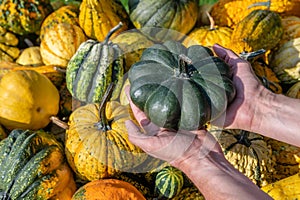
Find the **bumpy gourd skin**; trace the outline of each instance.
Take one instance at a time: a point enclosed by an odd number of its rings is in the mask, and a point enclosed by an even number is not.
[[[194,130],[199,128],[209,121],[218,117],[225,111],[228,103],[232,101],[235,95],[235,89],[231,80],[232,73],[228,65],[218,57],[214,57],[212,51],[207,47],[196,45],[186,48],[181,43],[174,41],[168,41],[163,44],[156,44],[144,51],[140,61],[134,64],[129,70],[130,94],[133,103],[146,113],[147,117],[154,123],[161,127],[169,128],[173,129]]]
[[[28,200],[37,199],[61,199],[57,196],[61,195],[70,199],[76,188],[75,182],[73,178],[72,172],[65,159],[63,146],[51,135],[41,130],[39,131],[34,131],[15,129],[9,133],[9,136],[0,142],[0,199],[9,199],[13,200],[18,199]]]
[[[51,13],[53,9],[50,3],[50,0],[30,0],[32,1],[24,0],[0,0],[0,25],[13,32],[17,34],[23,35],[33,33],[38,33],[41,25],[46,16]]]

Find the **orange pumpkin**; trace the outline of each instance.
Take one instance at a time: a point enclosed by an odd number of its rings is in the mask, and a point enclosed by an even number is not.
[[[116,179],[101,179],[99,180],[95,180],[87,183],[78,189],[75,193],[72,198],[72,200],[95,200],[99,199],[104,200],[120,200],[124,199],[129,200],[146,200],[146,199],[138,189],[131,184],[127,182]]]

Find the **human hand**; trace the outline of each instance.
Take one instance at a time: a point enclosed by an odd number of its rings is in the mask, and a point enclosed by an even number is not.
[[[130,141],[144,150],[148,154],[152,156],[160,159],[166,161],[172,165],[180,169],[181,167],[181,163],[193,158],[197,157],[197,159],[205,158],[209,154],[213,152],[217,152],[218,154],[222,154],[221,148],[215,139],[210,133],[205,130],[186,131],[182,130],[178,131],[168,130],[168,129],[159,127],[149,121],[144,113],[137,107],[133,103],[130,98],[129,91],[129,85],[125,90],[128,99],[132,110],[135,117],[140,126],[139,128],[136,124],[129,120],[125,122],[128,132]]]
[[[233,51],[220,46],[216,44],[212,47],[217,56],[224,60],[233,70],[233,81],[236,88],[236,96],[234,100],[229,104],[227,109],[223,116],[212,122],[214,125],[221,126],[225,128],[252,130],[254,116],[257,108],[256,103],[260,101],[260,99],[266,97],[270,92],[263,86],[259,80],[255,75],[253,71],[250,63],[236,55]]]

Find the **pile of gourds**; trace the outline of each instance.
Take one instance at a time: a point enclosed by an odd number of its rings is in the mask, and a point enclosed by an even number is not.
[[[264,2],[260,0],[223,0],[206,2],[195,0],[180,1],[172,0],[109,1],[99,0],[1,0],[0,6],[0,199],[124,199],[204,199],[201,193],[182,172],[161,160],[151,157],[129,141],[125,121],[131,119],[136,123],[124,92],[125,86],[131,85],[132,100],[158,125],[173,129],[206,128],[215,136],[223,148],[226,158],[240,171],[275,199],[300,199],[300,148],[261,135],[240,130],[223,130],[209,125],[209,119],[216,118],[225,111],[227,103],[234,99],[235,91],[231,81],[232,74],[228,66],[210,50],[214,42],[231,49],[251,62],[254,71],[264,86],[274,92],[300,99],[300,0],[271,0]],[[254,58],[247,57],[248,53],[263,49],[266,53]],[[181,88],[180,92],[170,95],[169,91],[177,88]],[[197,76],[198,71],[209,78]],[[174,101],[180,96],[182,102]],[[210,69],[217,65],[217,71]],[[160,112],[163,108],[169,111]]]

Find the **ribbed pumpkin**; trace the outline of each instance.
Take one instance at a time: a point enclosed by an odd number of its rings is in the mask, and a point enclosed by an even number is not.
[[[87,200],[91,199],[112,200],[120,200],[124,199],[129,200],[146,200],[146,198],[131,184],[127,182],[116,179],[103,179],[99,180],[95,180],[88,183],[79,188],[74,195],[73,194],[72,200]]]
[[[255,133],[249,132],[242,130],[223,130],[213,126],[208,129],[216,138],[220,144],[222,148],[226,158],[232,165],[246,176],[254,183],[260,187],[266,185],[272,181],[273,175],[275,171],[274,165],[276,160],[272,153],[272,148],[265,142],[263,137]]]
[[[72,168],[81,179],[86,180],[93,180],[103,178],[112,177],[122,172],[131,170],[142,163],[147,159],[147,154],[143,152],[140,148],[132,144],[129,140],[127,130],[125,126],[125,121],[133,118],[130,114],[130,107],[121,105],[116,101],[109,101],[106,103],[101,103],[101,107],[97,104],[88,104],[80,107],[73,111],[69,119],[69,127],[66,132],[66,137],[65,144],[68,160]],[[103,102],[108,101],[104,97]]]
[[[212,51],[207,47],[196,45],[186,48],[181,43],[174,41],[168,41],[162,44],[156,44],[144,51],[140,61],[136,63],[130,68],[128,76],[130,83],[130,95],[134,104],[144,111],[151,121],[161,127],[169,128],[173,129],[194,130],[202,126],[210,120],[219,117],[226,109],[227,105],[235,96],[235,89],[231,80],[232,73],[228,65],[221,59],[214,56]]]
[[[215,19],[216,23],[221,26],[227,26],[232,28],[250,13],[254,10],[261,9],[268,9],[278,13],[282,16],[292,16],[290,15],[300,16],[299,10],[300,2],[297,0],[272,0],[268,1],[260,0],[218,0],[213,6],[211,10],[211,16]]]
[[[0,123],[9,129],[19,128],[24,129],[30,129],[35,130],[43,128],[49,124],[51,116],[55,116],[59,110],[59,93],[57,89],[49,79],[44,75],[33,70],[20,70],[16,71],[12,71],[5,74],[0,81]]]
[[[170,200],[205,200],[204,196],[201,193],[195,186],[193,187],[191,187],[183,188],[179,194]]]
[[[198,1],[196,0],[176,1],[178,0],[162,0],[158,1],[154,0],[129,0],[128,3],[130,15],[130,19],[136,28],[139,29],[148,36],[156,40],[161,41],[165,41],[170,39],[179,40],[193,28],[196,23],[198,14]]]
[[[110,31],[113,28],[121,22],[123,23],[123,26],[119,29],[111,36],[114,37],[119,33],[128,29],[129,23],[129,17],[125,9],[119,0],[109,0],[111,1],[103,0],[83,0],[80,6],[79,23],[82,28],[87,36],[92,39],[102,42]]]
[[[66,23],[75,25],[79,26],[79,7],[74,5],[65,5],[56,10],[47,16],[41,25],[40,35],[39,33],[39,35],[41,39],[44,37],[45,32],[47,32],[47,28],[48,29],[56,24],[62,23]]]
[[[280,44],[283,44],[288,41],[295,38],[300,37],[300,17],[294,16],[287,16],[282,18],[282,23],[284,31],[284,33],[280,42]]]
[[[183,44],[187,47],[189,47],[193,45],[201,45],[209,47],[213,46],[216,43],[221,45],[225,47],[229,47],[231,40],[232,29],[228,27],[215,26],[214,22],[211,16],[209,16],[210,22],[210,26],[202,26],[194,28],[187,36],[183,41]]]
[[[280,81],[285,84],[292,84],[300,80],[300,37],[297,38],[293,39],[292,39],[280,46],[274,51],[269,55],[270,65],[271,69],[274,71]]]
[[[17,58],[16,63],[17,63],[24,66],[25,65],[35,66],[39,66],[44,65],[40,52],[40,47],[38,46],[33,46],[23,49],[19,57]]]
[[[240,21],[233,30],[231,37],[231,44],[230,48],[238,54],[245,52],[249,52],[256,51],[260,49],[263,49],[267,51],[274,48],[280,41],[282,37],[283,33],[283,28],[280,15],[278,13],[268,10],[254,10]]]
[[[143,34],[135,29],[133,30],[125,31],[119,34],[114,38],[111,41],[119,46],[122,50],[125,55],[125,72],[127,72],[132,65],[133,64],[138,61],[139,61],[143,51],[147,48],[153,45],[154,43]]]
[[[49,0],[33,0],[29,1],[25,0],[0,0],[0,25],[16,34],[23,35],[31,33],[39,33],[42,22],[48,14],[50,14],[53,10]]]
[[[18,38],[12,33],[0,26],[0,61],[14,61],[14,60],[19,57],[20,51],[17,46],[19,42]]]
[[[76,52],[79,47],[81,43],[85,42],[87,39],[82,29],[78,26],[73,24],[63,23],[59,23],[48,28],[44,35],[44,36],[41,40],[40,51],[44,64],[49,65],[57,65],[63,68],[67,67],[69,61]]]
[[[299,81],[295,83],[287,90],[286,95],[293,98],[297,98],[300,99],[300,81]]]
[[[76,187],[72,172],[66,161],[63,147],[54,137],[42,130],[34,131],[15,129],[9,133],[9,136],[0,142],[0,199],[9,199],[13,200],[18,199],[26,200],[39,199],[70,199],[75,191]]]
[[[176,168],[171,166],[167,166],[162,169],[157,173],[155,181],[155,187],[158,192],[165,197],[170,198],[171,198],[179,194],[181,191],[183,187],[184,183],[184,176],[182,172]]]
[[[74,56],[71,58],[67,66],[66,76],[66,80],[68,89],[74,98],[78,100],[83,102],[90,103],[100,102],[107,88],[110,83],[116,83],[117,85],[114,92],[112,98],[117,98],[121,89],[124,72],[124,55],[122,51],[118,45],[113,43],[109,41],[110,36],[122,26],[122,24],[119,24],[110,31],[107,36],[103,42],[99,42],[95,40],[90,39],[80,45]]]
[[[299,191],[300,185],[300,172],[298,173],[293,175],[277,181],[277,182],[272,183],[265,186],[261,188],[261,189],[269,195],[275,200],[284,200],[282,199],[291,200],[295,200],[300,199],[300,189]]]

